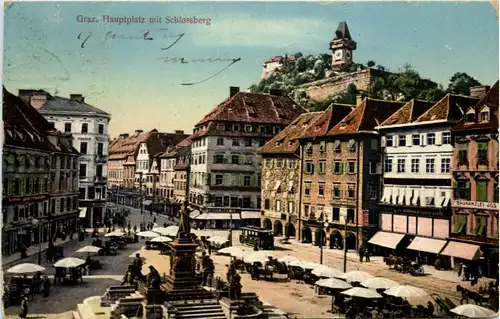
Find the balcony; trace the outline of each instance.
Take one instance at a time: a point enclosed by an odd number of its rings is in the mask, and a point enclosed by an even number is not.
[[[102,163],[103,163],[107,162],[108,158],[108,156],[103,154],[98,154],[96,155],[95,156],[95,162]]]
[[[107,183],[107,177],[100,176],[96,176],[94,180],[95,183]]]

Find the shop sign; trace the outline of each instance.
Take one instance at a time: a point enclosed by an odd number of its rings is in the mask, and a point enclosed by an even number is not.
[[[499,207],[498,203],[494,202],[482,202],[476,201],[458,200],[454,200],[454,201],[453,205],[465,208],[476,209],[486,209],[497,210],[500,208]]]
[[[369,226],[369,210],[363,210],[363,225],[365,226]]]
[[[41,201],[46,199],[50,196],[46,195],[32,195],[32,196],[12,197],[8,198],[7,201],[10,204],[23,203],[28,202],[32,202]]]

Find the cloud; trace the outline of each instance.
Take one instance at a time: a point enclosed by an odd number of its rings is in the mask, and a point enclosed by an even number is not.
[[[276,19],[257,17],[253,17],[249,15],[240,15],[232,18],[225,18],[221,20],[213,21],[211,26],[207,27],[207,31],[200,35],[200,39],[197,39],[197,43],[208,45],[221,44],[219,45],[252,47],[256,46],[267,47],[283,47],[295,45],[304,45],[304,43],[315,42],[315,40],[325,38],[319,32],[324,31],[324,23],[319,19],[315,20],[302,18],[294,18]]]

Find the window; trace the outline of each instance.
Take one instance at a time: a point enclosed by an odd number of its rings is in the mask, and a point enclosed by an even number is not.
[[[325,141],[320,141],[319,147],[319,151],[322,153],[324,153],[326,149],[326,145]]]
[[[386,147],[392,147],[393,145],[393,136],[386,136]]]
[[[399,135],[398,140],[398,146],[406,146],[406,136],[404,135]]]
[[[475,219],[475,223],[474,234],[477,235],[482,236],[486,236],[487,226],[487,218],[484,216],[476,216]]]
[[[266,168],[272,168],[272,159],[267,159],[266,158],[265,163]]]
[[[80,145],[80,153],[83,154],[87,154],[87,142],[81,142]]]
[[[353,139],[352,139],[348,141],[348,143],[347,147],[348,151],[352,152],[355,151],[356,143],[357,142]]]
[[[293,214],[294,212],[294,203],[293,201],[289,201],[288,204],[288,212],[289,214]]]
[[[224,155],[220,154],[216,154],[215,156],[214,154],[214,164],[223,164],[224,162]],[[270,161],[272,160],[267,160]]]
[[[353,223],[354,221],[354,209],[347,209],[347,219],[348,223]]]
[[[314,174],[314,164],[311,162],[307,162],[306,161],[305,166],[304,172],[307,174]]]
[[[376,185],[372,185],[370,183],[368,186],[368,193],[369,199],[376,200],[378,197],[378,189]]]
[[[244,176],[244,185],[242,186],[249,187],[251,186],[251,176]]]
[[[96,168],[96,177],[103,177],[103,166],[101,165],[97,165]]]
[[[459,164],[462,163],[467,163],[468,161],[468,144],[464,143],[460,143],[459,145],[458,143],[458,160]]]
[[[214,201],[215,207],[223,207],[223,197],[221,196],[216,196]]]
[[[480,122],[488,122],[489,120],[489,113],[488,111],[484,111],[480,113]]]
[[[341,164],[344,164],[340,161],[335,161],[333,164],[333,173],[336,174],[342,174],[343,169],[343,165]]]
[[[260,139],[259,142],[259,147],[261,147],[265,145],[266,141],[265,139]]]
[[[348,184],[348,197],[352,199],[354,199],[356,195],[355,186],[354,184]]]
[[[333,148],[334,152],[341,152],[341,144],[340,140],[335,140],[333,144]]]
[[[416,146],[420,145],[420,134],[416,134],[412,135],[412,145]]]
[[[455,185],[454,189],[455,193],[454,195],[455,199],[470,200],[470,182],[468,181],[459,181],[455,183]]]
[[[370,142],[370,146],[371,150],[376,152],[379,151],[380,148],[379,141],[378,139],[371,139]]]
[[[449,173],[451,170],[451,159],[449,158],[442,158],[441,161],[441,172],[444,173]]]
[[[276,162],[276,168],[282,168],[283,166],[283,159],[277,159]]]
[[[305,217],[308,217],[310,212],[310,205],[306,204],[304,204],[304,213]]]
[[[245,146],[248,147],[252,147],[252,139],[245,139]]]
[[[435,171],[435,159],[431,158],[432,159],[427,158],[429,159],[426,159],[426,173],[434,173]]]
[[[313,151],[312,143],[310,142],[308,142],[305,146],[305,150],[307,155],[312,155]]]
[[[412,158],[411,161],[411,172],[414,173],[418,173],[419,171],[420,163],[418,158]]]
[[[293,169],[295,168],[295,164],[296,164],[295,160],[288,160],[288,167],[289,169]]]
[[[348,172],[349,174],[353,174],[356,173],[356,162],[352,161],[349,161],[348,164]]]
[[[276,212],[280,212],[281,210],[281,202],[280,200],[276,200]]]
[[[102,124],[98,124],[98,134],[99,134],[103,135],[104,133],[104,125]]]
[[[475,122],[475,114],[473,113],[468,113],[470,114],[466,114],[466,122],[471,123]]]
[[[306,182],[305,184],[304,182],[304,192],[305,196],[310,196],[311,194],[311,184],[310,182]]]
[[[485,162],[489,161],[488,160],[488,143],[486,142],[481,142],[477,143],[478,147],[477,156],[478,161]]]
[[[264,205],[264,209],[270,209],[270,201],[269,199],[265,199]]]
[[[392,159],[390,158],[388,158],[384,160],[384,172],[392,172]]]
[[[223,183],[223,175],[221,174],[216,174],[215,177],[215,185],[222,185]]]
[[[64,128],[65,133],[71,133],[71,125],[73,124],[69,123],[65,123]]]
[[[53,129],[55,129],[55,123],[53,122],[47,122],[49,123],[49,127]]]
[[[86,123],[82,123],[81,132],[82,133],[88,133],[88,124]]]
[[[467,217],[469,216],[460,214],[459,215],[455,215],[455,232],[458,234],[465,234],[467,230]]]
[[[80,164],[79,175],[80,178],[85,178],[86,176],[87,170],[86,172],[87,166],[86,164]]]
[[[318,174],[322,174],[321,175],[325,174],[326,168],[326,161],[319,161],[319,163]]]
[[[488,188],[488,181],[476,181],[476,201],[485,202],[489,201],[488,200],[487,192]]]
[[[333,184],[333,188],[332,192],[333,198],[340,198],[341,196],[341,184],[339,183],[335,183]]]
[[[103,155],[103,150],[104,144],[102,143],[98,143],[97,148],[97,154],[99,155]]]
[[[239,139],[233,139],[232,142],[232,146],[240,146],[240,142]]]
[[[339,221],[340,219],[340,208],[336,207],[333,207],[332,210],[332,221]]]
[[[325,192],[325,184],[323,183],[319,183],[318,186],[319,186],[318,189],[318,195],[320,196],[324,196]]]
[[[405,159],[398,159],[397,162],[397,172],[400,173],[404,173],[405,171]]]
[[[435,133],[428,133],[427,136],[427,145],[435,145],[436,140],[435,135]]]
[[[239,164],[239,155],[232,155],[231,158],[231,163],[234,164]]]
[[[217,138],[217,145],[224,145],[224,138]]]
[[[85,200],[86,196],[86,189],[82,187],[80,188],[79,189],[79,199],[81,200]]]
[[[442,144],[451,144],[451,132],[443,132],[442,135]]]

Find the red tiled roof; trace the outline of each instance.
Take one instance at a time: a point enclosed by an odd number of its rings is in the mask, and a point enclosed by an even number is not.
[[[195,126],[199,126],[208,122],[215,121],[225,121],[246,123],[275,124],[287,125],[299,115],[303,112],[302,108],[296,104],[293,100],[288,97],[259,93],[240,92],[227,99],[216,107],[199,122]]]
[[[305,130],[315,123],[318,118],[324,113],[322,112],[313,112],[311,113],[306,113],[302,114],[297,118],[288,126],[278,134],[257,150],[257,153],[262,154],[278,154],[287,153],[291,154],[295,153],[300,144],[298,140],[302,135]]]
[[[475,105],[478,101],[478,99],[466,96],[456,95],[452,94],[448,94],[436,103],[428,110],[413,122],[417,123],[442,120],[449,121],[459,121],[463,116],[466,110],[471,106]]]
[[[453,131],[467,130],[478,129],[491,129],[494,131],[498,131],[499,126],[499,122],[498,118],[499,114],[499,82],[497,81],[491,88],[487,93],[474,107],[476,113],[476,122],[472,123],[466,123],[463,118],[460,121],[453,129]],[[488,106],[490,109],[490,121],[486,123],[481,123],[477,121],[480,118],[479,115],[484,106]]]
[[[12,146],[64,153],[78,154],[78,151],[71,146],[61,143],[56,146],[48,140],[48,135],[55,136],[62,136],[62,133],[53,129],[50,123],[33,107],[24,103],[20,98],[10,93],[3,86],[3,113],[4,135],[4,145]]]
[[[192,139],[194,135],[190,135],[190,136],[186,138],[180,142],[176,145],[172,147],[167,148],[167,152],[166,150],[162,155],[159,156],[162,158],[172,158],[176,156],[180,150],[190,146],[192,143]]]
[[[336,104],[332,104],[316,119],[315,119],[314,123],[307,128],[302,135],[301,138],[310,138],[323,136],[329,132],[333,127],[343,119],[351,112],[355,109],[356,105]]]
[[[406,103],[402,102],[379,100],[369,98],[365,98],[360,105],[356,107],[353,111],[332,128],[325,136],[329,136],[339,134],[353,134],[365,131],[373,131],[375,127],[379,125],[402,107]]]
[[[130,136],[126,137],[120,137],[115,140],[109,147],[109,159],[124,159],[127,155],[132,154],[136,151],[139,145],[147,140],[153,133],[158,132],[156,129],[151,130],[151,131]]]
[[[408,102],[401,108],[382,123],[379,126],[398,125],[411,123],[413,122],[424,113],[430,109],[434,104],[434,102],[425,101],[421,100],[413,99]]]

